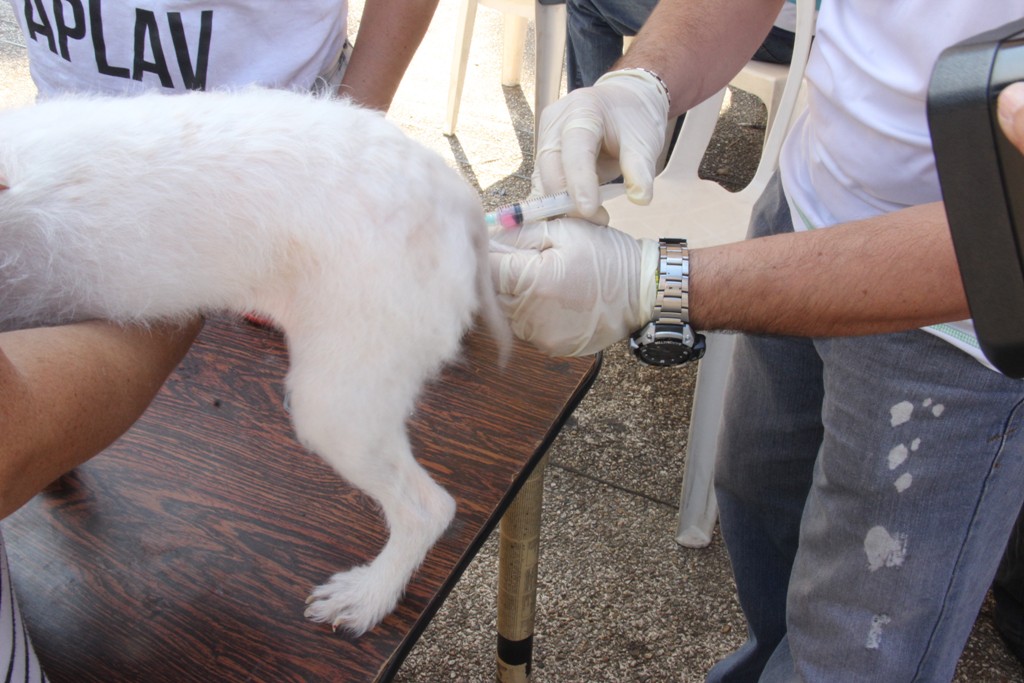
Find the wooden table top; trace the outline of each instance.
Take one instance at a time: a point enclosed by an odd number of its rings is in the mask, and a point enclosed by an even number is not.
[[[213,319],[140,421],[111,448],[61,480],[6,521],[3,527],[19,603],[46,671],[53,682],[346,681],[389,680],[597,374],[600,358],[552,359],[518,342],[506,369],[497,368],[497,354],[488,336],[470,333],[462,357],[428,387],[410,421],[410,436],[417,459],[458,501],[457,518],[414,576],[397,610],[364,637],[353,639],[302,617],[309,590],[335,572],[373,559],[386,540],[386,528],[373,503],[295,442],[282,402],[286,352],[281,335],[236,321]]]

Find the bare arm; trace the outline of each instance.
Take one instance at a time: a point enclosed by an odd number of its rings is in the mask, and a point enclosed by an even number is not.
[[[198,319],[181,327],[127,328],[96,321],[58,327],[0,333],[0,472],[0,519],[9,515],[53,480],[95,455],[126,431],[141,414],[192,343],[202,324]]]
[[[613,68],[642,67],[658,73],[668,86],[672,102],[670,116],[677,116],[724,87],[747,63],[767,35],[783,4],[783,0],[660,0],[627,52]]]
[[[936,203],[914,207],[867,220],[814,231],[788,234],[691,251],[691,318],[696,328],[807,336],[839,336],[874,334],[908,329],[970,317],[942,204]]]
[[[438,0],[367,0],[352,54],[338,93],[350,96],[361,104],[384,111],[388,109],[404,74],[429,25],[437,6]]]
[[[967,303],[942,203],[932,203],[822,230],[780,236],[692,251],[692,317],[698,329],[729,330],[808,336],[861,335],[897,331],[971,317]],[[1000,123],[1005,134],[1024,154],[1024,82],[1005,88],[999,99]]]

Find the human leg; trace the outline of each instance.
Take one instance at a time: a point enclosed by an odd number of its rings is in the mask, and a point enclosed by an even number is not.
[[[795,673],[804,680],[950,680],[999,560],[992,548],[1003,548],[1015,518],[1007,510],[1019,510],[1024,493],[1024,436],[1020,432],[1024,391],[1020,383],[987,369],[936,337],[919,330],[901,334],[816,341],[825,368],[824,437],[804,515],[788,595],[786,636],[764,671],[762,681],[790,680]]]
[[[656,0],[566,0],[567,22],[566,58],[568,90],[589,86],[610,69],[623,52],[623,36],[634,36],[646,20],[656,4]]]
[[[822,432],[819,418],[821,395],[820,363],[810,341],[785,338],[744,337],[737,340],[715,474],[721,529],[729,554],[739,598],[748,626],[748,642],[739,650],[717,664],[708,675],[709,682],[757,681],[761,670],[786,632],[786,601],[790,571],[797,550],[799,525]]]
[[[589,86],[610,69],[623,52],[623,37],[636,35],[656,4],[656,0],[567,0],[567,33],[566,50],[567,90]],[[779,64],[790,64],[795,37],[792,31],[773,26],[752,58],[757,61]]]
[[[795,39],[795,33],[773,25],[768,35],[753,56],[753,60],[777,64],[787,64],[791,62]]]
[[[1017,519],[1002,558],[992,587],[995,605],[994,620],[997,630],[1017,659],[1024,663],[1024,510],[1022,510]]]
[[[796,553],[800,521],[822,435],[820,412],[822,396],[821,364],[811,340],[743,335],[738,338],[728,387],[727,400],[716,463],[715,480],[722,532],[730,557],[740,600],[748,625],[748,641],[742,648],[717,664],[708,675],[709,682],[754,681],[785,633],[785,607],[790,568]],[[774,177],[753,212],[751,237],[792,231],[792,222],[778,176]]]

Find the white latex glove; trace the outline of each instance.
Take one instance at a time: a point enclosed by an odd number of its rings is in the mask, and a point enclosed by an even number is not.
[[[600,204],[598,185],[622,175],[631,201],[644,205],[651,201],[656,163],[664,145],[669,107],[669,94],[662,81],[651,73],[640,69],[625,69],[604,74],[592,87],[574,90],[565,97],[546,107],[542,114],[537,137],[538,143],[532,191],[547,194],[567,190],[576,202],[579,214],[586,217],[596,217]]]
[[[615,229],[597,225],[581,219],[567,218],[531,224],[495,235],[491,243],[490,266],[499,301],[516,335],[552,356],[580,356],[594,353],[628,336],[650,321],[654,301],[659,258],[657,241],[636,239]]]

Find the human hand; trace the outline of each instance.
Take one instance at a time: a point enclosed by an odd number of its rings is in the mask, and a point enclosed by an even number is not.
[[[1010,141],[1024,154],[1024,82],[1017,82],[1006,87],[999,95],[997,111],[1001,129]]]
[[[650,240],[638,240],[617,230],[578,219],[566,218],[530,224],[495,235],[491,242],[490,265],[500,304],[516,335],[552,356],[580,356],[594,353],[628,336],[650,320],[656,287],[655,278],[659,259],[657,243]]]
[[[533,191],[546,194],[568,190],[575,201],[580,215],[591,218],[597,216],[600,205],[598,186],[622,175],[631,201],[644,205],[651,201],[656,163],[664,145],[669,105],[668,91],[658,77],[642,69],[627,69],[611,72],[600,78],[593,87],[576,90],[544,109],[540,120],[533,187]]]

